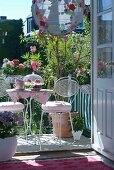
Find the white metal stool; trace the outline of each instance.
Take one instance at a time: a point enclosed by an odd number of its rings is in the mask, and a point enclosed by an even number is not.
[[[56,113],[60,113],[60,117],[59,118],[60,122],[59,127],[59,141],[61,146],[61,114],[64,112],[69,113],[70,122],[72,131],[73,131],[73,127],[71,113],[72,104],[70,99],[72,96],[77,94],[79,90],[79,84],[72,78],[70,77],[72,76],[67,76],[69,77],[63,77],[57,80],[57,81],[54,86],[54,89],[55,95],[58,95],[66,99],[67,97],[68,101],[69,102],[63,101],[49,101],[45,104],[42,105],[42,113],[41,117],[40,126],[39,137],[42,133],[42,126],[43,116],[45,112],[54,114],[55,116],[55,120],[56,118]]]
[[[9,111],[14,112],[23,111],[24,107],[24,105],[22,103],[18,102],[14,103],[16,102],[9,101],[9,100],[8,98],[8,101],[2,102],[0,102],[0,112]],[[1,77],[0,82],[0,98],[4,97],[8,97],[7,98],[9,97],[6,91],[7,89],[11,89],[11,85],[3,79]]]
[[[11,102],[7,101],[9,102],[0,102],[0,112],[8,111],[15,112],[23,111],[24,107],[25,106],[21,103],[19,102],[13,103],[15,102]]]

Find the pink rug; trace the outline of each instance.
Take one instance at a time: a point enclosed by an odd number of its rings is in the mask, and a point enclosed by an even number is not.
[[[114,168],[111,168],[106,165],[102,162],[93,157],[88,157],[90,158],[69,158],[53,160],[38,160],[30,161],[14,162],[0,163],[0,170],[114,170]]]

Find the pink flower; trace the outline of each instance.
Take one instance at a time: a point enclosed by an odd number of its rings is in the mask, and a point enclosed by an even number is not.
[[[64,41],[67,41],[68,40],[68,36],[66,36],[68,35],[64,36]]]
[[[84,67],[80,66],[79,69],[81,71],[85,70],[84,69]]]
[[[100,60],[98,63],[98,68],[102,70],[103,69],[105,68],[105,64],[104,61]]]
[[[19,65],[20,66],[18,67],[23,69],[25,67],[24,64],[20,63]]]
[[[32,67],[33,71],[36,71],[38,67],[39,67],[41,66],[41,62],[33,61],[31,61],[31,69]]]
[[[35,53],[36,51],[36,46],[30,46],[30,51],[31,53]]]
[[[19,60],[17,59],[15,59],[10,62],[14,65],[18,65],[19,64]]]
[[[31,67],[33,70],[34,71],[38,70],[37,69],[37,62],[35,61],[31,61]]]

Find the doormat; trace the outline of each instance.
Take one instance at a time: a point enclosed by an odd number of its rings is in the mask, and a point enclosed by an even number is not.
[[[0,163],[0,170],[114,170],[114,168],[112,168],[108,166],[101,161],[96,159],[97,158],[91,157],[82,158],[68,158],[62,159],[40,160],[24,161],[14,162]]]

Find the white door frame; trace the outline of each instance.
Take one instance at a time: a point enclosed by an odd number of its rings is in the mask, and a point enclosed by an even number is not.
[[[95,142],[94,137],[94,109],[95,111],[94,100],[94,84],[95,84],[94,81],[96,81],[95,77],[97,77],[97,68],[95,71],[94,67],[95,69],[94,63],[95,63],[97,59],[94,57],[97,52],[97,40],[96,36],[98,36],[94,33],[97,33],[97,4],[97,0],[91,0],[91,33],[92,31],[91,40],[91,57],[92,55],[91,60],[92,72],[91,76],[92,75],[91,89],[92,95],[92,113],[91,118],[92,122],[91,135],[91,142],[93,149],[110,159],[113,160],[114,160],[114,154],[111,154],[111,152],[108,152],[104,147],[104,150],[98,146],[97,148],[97,143],[95,146],[94,144],[94,140]],[[114,13],[113,11],[112,18],[112,30],[114,30]],[[112,40],[113,44],[109,45],[112,46],[114,45],[114,34],[112,34]],[[112,73],[113,83],[112,82],[112,86],[113,88],[114,80],[114,73]],[[114,48],[112,48],[112,57],[114,58],[113,56],[114,52]],[[113,6],[112,12],[113,10],[114,12],[114,1],[112,0]],[[112,88],[112,93],[114,93],[113,89]],[[113,119],[114,121],[114,117],[113,115]],[[111,60],[114,61],[114,59]],[[114,139],[112,136],[113,140],[114,140]],[[94,17],[95,15],[96,17]],[[109,11],[110,13],[110,10]],[[113,114],[114,116],[114,113]],[[114,133],[113,134],[114,136]]]

